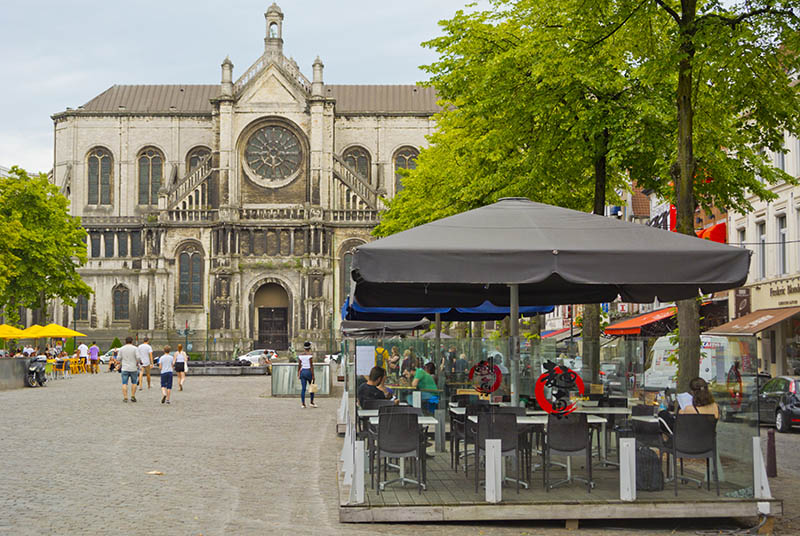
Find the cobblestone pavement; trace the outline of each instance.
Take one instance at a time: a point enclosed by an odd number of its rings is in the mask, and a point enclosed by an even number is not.
[[[445,524],[435,525],[345,525],[339,523],[335,465],[343,441],[335,435],[336,398],[320,399],[320,409],[301,409],[296,399],[270,398],[268,377],[188,377],[184,392],[174,392],[172,405],[161,405],[158,386],[139,392],[138,403],[122,403],[119,374],[103,373],[93,376],[84,375],[48,383],[48,387],[0,392],[0,534],[133,534],[208,535],[228,534],[359,535],[423,533],[428,536],[567,534],[562,523]],[[650,520],[639,522],[582,523],[580,534],[693,534],[697,531],[741,527],[731,520],[694,521]],[[800,448],[789,447],[796,469]],[[788,472],[783,472],[775,488],[782,486]],[[800,434],[794,434],[785,441],[796,441]],[[148,475],[148,471],[161,471],[163,475]]]

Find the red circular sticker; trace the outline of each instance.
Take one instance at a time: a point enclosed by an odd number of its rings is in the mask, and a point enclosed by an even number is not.
[[[486,394],[496,391],[500,385],[502,380],[502,373],[499,367],[486,361],[480,361],[470,369],[469,378],[475,389],[480,393]]]
[[[584,384],[582,378],[569,368],[562,368],[556,365],[552,370],[544,373],[537,379],[535,386],[535,397],[540,407],[548,413],[561,416],[565,416],[571,413],[577,409],[576,403],[569,404],[569,388],[576,387],[580,395],[584,394]],[[555,403],[551,403],[545,395],[544,390],[546,386],[550,386],[555,397]]]

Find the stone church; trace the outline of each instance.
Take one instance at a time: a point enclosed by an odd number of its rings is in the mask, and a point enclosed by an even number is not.
[[[115,336],[150,337],[157,345],[184,340],[178,331],[189,327],[193,351],[209,350],[220,352],[251,348],[284,349],[303,340],[318,341],[318,348],[326,349],[338,325],[338,312],[350,288],[349,267],[352,248],[369,240],[384,198],[390,198],[402,187],[398,169],[411,167],[435,127],[436,97],[433,90],[412,85],[325,85],[322,60],[314,60],[310,81],[294,60],[284,55],[283,12],[273,3],[265,14],[264,53],[236,79],[231,59],[223,60],[219,85],[114,85],[82,106],[54,114],[55,134],[53,181],[71,201],[71,210],[88,231],[88,263],[79,272],[96,293],[72,307],[54,306],[55,321],[73,327],[98,341],[109,341]]]

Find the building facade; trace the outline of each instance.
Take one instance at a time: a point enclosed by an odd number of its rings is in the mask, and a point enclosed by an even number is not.
[[[749,213],[728,213],[728,243],[748,248],[752,252],[749,275],[746,283],[743,287],[729,292],[729,318],[735,319],[769,309],[800,307],[800,187],[782,182],[769,188],[778,198],[769,202],[759,201],[754,195],[747,198],[753,207]],[[772,324],[767,314],[763,316],[761,325],[766,327],[756,333],[760,369],[773,375],[792,374],[800,367],[800,315],[792,314],[788,318]],[[800,176],[800,140],[787,134],[785,140],[786,154],[776,153],[771,155],[774,166],[796,177]]]
[[[217,352],[254,346],[285,350],[293,341],[314,340],[327,347],[334,334],[337,313],[349,289],[350,250],[369,240],[384,198],[390,198],[402,187],[397,169],[411,167],[435,127],[436,97],[432,89],[413,86],[325,85],[322,60],[314,61],[312,81],[305,77],[294,60],[283,55],[283,14],[275,3],[267,11],[263,55],[235,80],[229,58],[222,63],[220,85],[113,86],[82,106],[53,115],[55,134],[53,181],[71,201],[71,209],[87,229],[89,262],[79,272],[96,293],[73,308],[56,304],[50,316],[100,340],[131,334],[156,340],[184,339],[176,331],[190,329],[192,341],[207,343]]]

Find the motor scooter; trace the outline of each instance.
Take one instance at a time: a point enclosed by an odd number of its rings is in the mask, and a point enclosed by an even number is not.
[[[36,356],[31,358],[30,363],[29,361],[26,377],[26,384],[30,387],[36,387],[37,383],[40,386],[44,386],[46,381],[47,381],[45,372],[47,359],[46,356]]]

